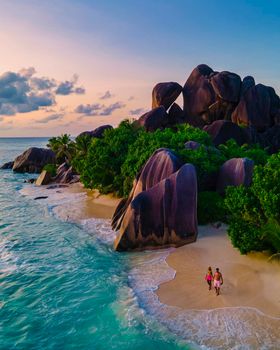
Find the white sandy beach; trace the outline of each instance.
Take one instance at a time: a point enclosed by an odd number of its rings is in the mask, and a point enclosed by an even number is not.
[[[268,256],[261,253],[241,255],[237,249],[233,248],[226,232],[226,225],[218,228],[208,225],[199,227],[199,234],[196,242],[177,248],[173,248],[169,251],[163,250],[163,255],[168,255],[166,262],[158,259],[161,255],[159,250],[141,255],[131,253],[133,274],[137,265],[136,289],[142,289],[143,279],[148,283],[148,293],[150,293],[150,278],[158,280],[159,288],[151,294],[157,293],[159,300],[149,306],[156,312],[159,322],[168,323],[171,330],[186,340],[215,349],[255,349],[259,348],[270,349],[279,348],[280,342],[278,334],[280,326],[280,265],[276,263],[271,263],[267,261]],[[114,197],[110,195],[101,195],[96,191],[87,190],[79,183],[65,187],[49,189],[45,186],[40,187],[28,186],[22,193],[33,197],[40,196],[48,196],[47,204],[51,206],[51,211],[61,219],[74,222],[87,222],[90,227],[100,223],[97,219],[105,219],[106,225],[102,224],[102,238],[112,246],[114,234],[110,227],[110,219],[120,199]],[[220,296],[216,296],[214,290],[209,291],[204,276],[209,265],[214,269],[219,266],[224,278],[224,283],[222,287]],[[166,263],[176,272],[173,280],[174,274],[168,270]],[[164,277],[169,275],[171,280],[160,284],[160,280],[169,280]],[[151,269],[147,275],[142,269]],[[146,257],[147,265],[140,262]],[[153,265],[154,257],[157,262],[158,266]],[[152,273],[161,274],[164,276],[156,276]]]
[[[158,294],[160,301],[165,304],[186,309],[193,309],[200,310],[230,307],[253,307],[268,315],[280,318],[280,265],[276,263],[271,263],[267,262],[267,256],[260,253],[246,255],[241,255],[237,249],[233,248],[229,239],[226,234],[226,226],[217,229],[209,225],[199,227],[199,233],[197,242],[178,248],[171,253],[167,259],[167,263],[176,271],[176,277],[172,280],[159,286]],[[219,267],[224,277],[224,283],[221,289],[221,296],[216,296],[214,290],[210,291],[204,279],[208,266],[212,266],[212,269]]]
[[[228,307],[250,307],[255,308],[267,315],[280,318],[280,265],[276,263],[269,263],[267,255],[260,253],[241,255],[238,250],[233,247],[226,233],[226,225],[219,228],[208,225],[199,227],[198,241],[173,250],[167,259],[167,264],[177,272],[174,280],[161,284],[157,292],[161,302],[167,305],[179,307],[183,309],[206,310]],[[77,222],[92,218],[110,219],[120,199],[109,195],[101,195],[97,190],[86,190],[80,182],[64,188],[48,189],[44,186],[36,189],[37,194],[57,196],[56,203],[61,201],[61,205],[56,205],[52,211],[62,219]],[[208,266],[212,266],[213,272],[216,267],[220,268],[224,278],[224,283],[222,287],[220,296],[216,296],[214,290],[208,291],[208,287],[204,278]],[[73,200],[68,200],[71,195]]]

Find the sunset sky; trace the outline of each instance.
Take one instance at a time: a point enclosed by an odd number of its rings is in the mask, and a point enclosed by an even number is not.
[[[110,0],[106,1],[82,0],[0,0],[1,9],[0,16],[0,136],[54,136],[64,132],[76,135],[83,130],[91,130],[102,124],[117,125],[120,119],[137,117],[151,107],[151,90],[157,82],[176,81],[183,85],[192,69],[200,63],[206,63],[216,70],[230,70],[243,76],[252,74],[257,81],[274,87],[280,94],[280,1],[242,1],[156,0]]]

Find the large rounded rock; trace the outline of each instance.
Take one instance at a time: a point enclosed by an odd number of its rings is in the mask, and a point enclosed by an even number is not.
[[[221,167],[219,173],[217,184],[217,193],[224,194],[226,187],[231,186],[239,186],[241,185],[248,186],[251,184],[252,180],[254,164],[253,160],[246,158],[234,158],[225,162]]]
[[[58,167],[56,176],[54,177],[53,182],[58,183],[66,184],[67,183],[74,183],[79,181],[79,176],[74,172],[73,167],[66,163],[63,163]]]
[[[266,130],[265,132],[261,133],[257,133],[256,136],[255,142],[260,144],[261,147],[267,149],[269,153],[275,153],[279,151],[280,149],[280,125],[274,125],[274,126]]]
[[[190,164],[185,164],[176,172],[149,189],[138,194],[131,203],[127,210],[118,235],[114,243],[115,250],[122,251],[136,249],[143,249],[158,246],[162,247],[169,246],[178,246],[195,241],[197,236],[197,183],[195,167]]]
[[[184,112],[191,120],[194,125],[196,116],[197,120],[197,124],[201,124],[201,119],[198,117],[208,110],[209,106],[215,102],[215,93],[213,88],[210,82],[210,75],[214,76],[213,71],[209,66],[203,64],[196,67],[192,72],[185,84],[183,89],[184,109],[183,107]]]
[[[36,186],[40,186],[49,184],[51,181],[51,175],[48,171],[44,170],[43,170],[37,179],[35,183]]]
[[[166,110],[171,106],[174,101],[175,101],[182,91],[182,86],[179,84],[175,82],[162,82],[164,83],[159,83],[153,88],[152,95],[152,108],[161,107],[159,106],[164,106]]]
[[[270,96],[270,111],[271,119],[273,124],[278,124],[278,123],[280,120],[280,99],[278,95],[276,93],[274,89],[274,88],[268,86],[267,88]]]
[[[210,80],[212,86],[217,96],[222,99],[229,102],[237,103],[239,100],[241,85],[241,80],[240,76],[234,73],[224,71],[214,75]]]
[[[231,116],[237,104],[223,100],[219,97],[216,102],[211,105],[208,109],[202,116],[203,120],[207,123],[209,124],[215,121],[220,120],[231,120]]]
[[[135,180],[133,187],[128,198],[121,201],[116,209],[112,219],[112,225],[113,229],[119,229],[122,223],[123,218],[128,207],[135,197],[140,193],[152,187],[178,170],[184,163],[169,149],[162,148],[155,151],[145,164]]]
[[[165,108],[163,106],[155,108],[141,116],[136,122],[136,124],[137,124],[144,127],[146,131],[152,132],[158,129],[162,129],[166,127],[168,124],[168,115],[166,112]]]
[[[82,137],[84,136],[88,136],[92,138],[102,138],[105,130],[111,129],[114,128],[110,125],[103,125],[91,131],[85,131],[79,134],[76,138]]]
[[[171,126],[178,124],[186,123],[187,121],[184,114],[183,110],[181,108],[177,103],[173,103],[168,112],[168,125]]]
[[[240,145],[244,144],[249,142],[249,138],[245,130],[241,128],[237,125],[229,121],[223,120],[217,120],[211,124],[204,127],[203,130],[205,130],[211,137],[214,145],[217,146],[226,143],[229,139],[233,139]]]
[[[11,162],[4,163],[0,168],[1,169],[12,169],[14,164],[14,162],[13,161],[9,161]]]
[[[199,142],[193,141],[187,141],[185,144],[185,148],[189,150],[196,150],[202,146]],[[205,148],[204,144],[203,147]]]
[[[23,173],[23,172],[36,173],[40,173],[45,165],[48,164],[55,164],[56,159],[55,154],[52,150],[48,149],[32,147],[27,150],[20,155],[14,160],[13,171]]]
[[[240,101],[236,108],[232,114],[232,121],[237,124],[248,126],[253,126],[257,128],[257,130],[262,131],[271,126],[272,120],[270,113],[271,103],[270,91],[267,87],[261,84],[258,84],[248,89],[245,94],[241,97]]]
[[[255,86],[255,81],[253,77],[251,76],[247,76],[242,80],[241,91],[241,96],[242,96],[246,93],[248,89],[254,86]]]

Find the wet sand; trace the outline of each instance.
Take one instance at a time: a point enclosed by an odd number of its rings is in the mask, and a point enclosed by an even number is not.
[[[200,227],[197,242],[175,249],[167,259],[167,264],[177,271],[174,279],[166,283],[161,284],[157,293],[161,302],[171,306],[176,306],[184,309],[205,310],[228,307],[250,307],[255,308],[267,315],[280,318],[280,265],[276,263],[271,263],[267,262],[268,255],[258,253],[246,255],[241,255],[237,249],[233,248],[227,235],[225,225],[218,229],[209,225]],[[224,277],[224,283],[221,289],[221,295],[217,296],[213,289],[209,292],[207,283],[204,279],[208,266],[211,266],[213,270],[218,266]]]
[[[68,220],[78,222],[78,221],[93,218],[111,219],[114,212],[120,200],[119,198],[114,197],[110,194],[106,195],[101,195],[97,190],[93,190],[85,189],[81,183],[76,183],[78,184],[73,184],[68,187],[56,190],[62,192],[65,196],[69,195],[78,194],[73,201],[64,204],[55,208],[54,211],[59,217],[63,219],[68,218]]]

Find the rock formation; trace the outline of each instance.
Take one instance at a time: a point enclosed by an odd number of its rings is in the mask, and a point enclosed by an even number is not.
[[[13,161],[9,161],[11,162],[4,163],[0,168],[1,169],[12,169],[14,164],[14,162]]]
[[[238,103],[240,95],[241,85],[241,78],[237,74],[225,71],[213,75],[210,79],[210,82],[217,97],[225,101],[234,103]]]
[[[196,127],[203,128],[204,126],[209,133],[212,134],[216,145],[227,141],[228,139],[233,138],[241,145],[242,143],[253,142],[258,138],[258,142],[269,143],[269,148],[272,153],[279,149],[278,134],[278,128],[273,127],[280,124],[280,99],[273,88],[260,84],[255,85],[255,79],[251,76],[246,76],[242,81],[239,75],[227,71],[217,72],[205,64],[200,64],[192,71],[183,88],[177,83],[173,82],[165,83],[160,83],[155,86],[152,93],[153,99],[152,105],[153,109],[139,118],[138,123],[150,132],[183,123],[188,123]],[[183,109],[174,102],[182,91],[183,95]],[[231,121],[236,125],[240,125],[248,130],[240,129],[231,125],[224,123],[224,121]],[[268,135],[274,140],[270,144],[268,141]],[[251,127],[256,131],[257,135],[252,132]],[[222,122],[216,123],[221,120]]]
[[[106,130],[114,128],[110,125],[103,125],[91,131],[85,131],[79,134],[76,138],[82,137],[84,136],[88,136],[92,138],[102,138],[105,130]]]
[[[175,82],[162,82],[164,83],[159,83],[153,88],[152,95],[152,109],[156,108],[157,107],[164,106],[166,110],[171,106],[174,101],[175,101],[182,91],[182,86]]]
[[[204,130],[210,135],[214,145],[217,146],[221,144],[225,143],[230,139],[234,139],[237,143],[237,144],[241,145],[245,143],[248,143],[250,139],[246,131],[237,125],[229,121],[223,120],[218,120],[209,125],[207,125],[202,129]]]
[[[150,247],[158,246],[162,247],[167,246],[178,246],[195,241],[197,236],[197,185],[196,172],[194,166],[190,164],[185,164],[179,170],[148,189],[139,193],[132,201],[129,205],[124,216],[118,235],[114,243],[115,249],[119,251],[135,249],[142,249]]]
[[[168,115],[166,112],[165,108],[162,106],[155,108],[141,116],[137,121],[137,124],[144,127],[146,131],[148,131],[152,132],[158,129],[162,129],[166,127],[168,124]]]
[[[13,171],[23,173],[23,172],[36,173],[40,173],[45,165],[48,164],[55,164],[55,154],[52,150],[48,149],[32,147],[28,149],[20,155],[14,160]]]
[[[187,141],[185,144],[185,148],[191,150],[195,150],[201,147],[201,144],[195,141]],[[205,147],[204,144],[203,147]]]
[[[50,183],[51,181],[51,174],[45,170],[43,170],[37,179],[35,183],[36,185],[37,186],[46,185]]]
[[[172,126],[178,124],[187,123],[187,120],[183,111],[180,106],[177,103],[173,103],[168,112],[168,123],[167,127]]]
[[[194,69],[184,85],[183,90],[184,107],[183,109],[185,114],[190,120],[192,125],[200,127],[199,126],[203,125],[202,115],[206,113],[208,109],[215,101],[215,93],[209,79],[214,73],[212,69],[208,66],[203,64],[198,66]]]
[[[225,162],[220,169],[218,178],[217,183],[217,193],[224,194],[226,186],[236,186],[243,185],[247,186],[251,185],[253,172],[254,162],[247,158],[234,158]]]
[[[157,150],[156,150],[146,163],[143,168],[138,175],[134,182],[134,185],[128,198],[121,201],[116,209],[112,219],[112,227],[116,230],[120,228],[122,224],[123,218],[127,209],[134,198],[140,193],[152,187],[158,183],[163,179],[167,177],[177,171],[183,164],[182,162],[171,150],[162,148]]]
[[[79,179],[79,175],[76,174],[71,166],[66,163],[63,163],[58,167],[56,176],[52,179],[52,182],[64,184],[68,183],[72,183],[79,182],[80,178]]]
[[[237,124],[241,124],[247,126],[251,125],[257,128],[257,130],[262,131],[271,126],[272,124],[270,109],[271,103],[271,99],[269,89],[265,86],[261,84],[258,84],[247,89],[241,98],[236,108],[232,114],[232,121]]]

